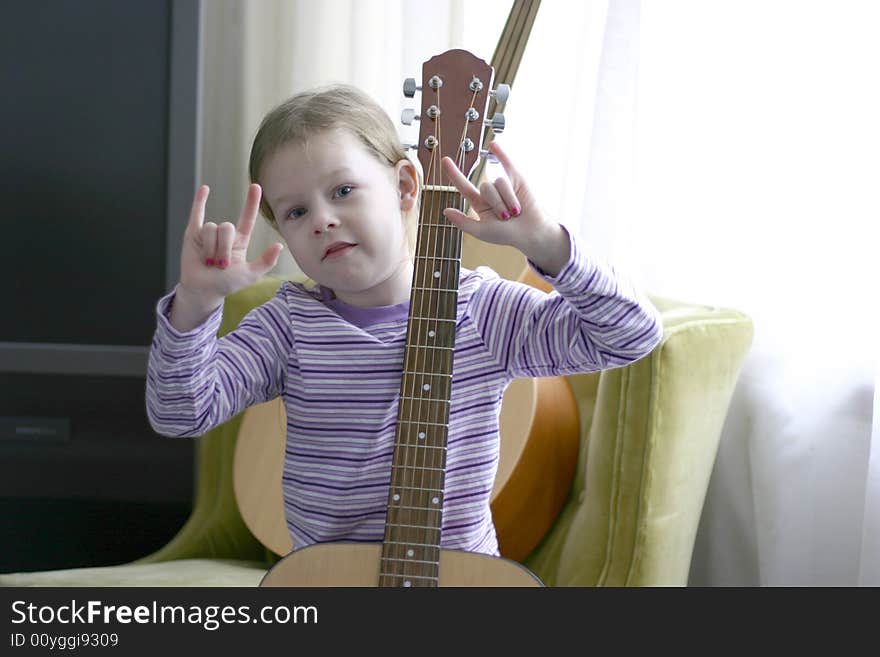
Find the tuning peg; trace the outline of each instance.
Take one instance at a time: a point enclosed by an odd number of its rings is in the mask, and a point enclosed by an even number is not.
[[[419,122],[420,118],[415,112],[415,110],[407,108],[402,110],[401,115],[401,122],[406,125],[411,125],[414,120]]]
[[[406,78],[403,85],[403,92],[406,97],[410,98],[414,97],[416,91],[421,91],[422,87],[416,85],[416,80],[413,78]]]
[[[497,157],[487,149],[483,150],[480,150],[480,155],[485,158],[489,162],[493,163],[498,163],[499,161]]]
[[[505,127],[505,119],[503,113],[497,113],[493,115],[491,120],[484,121],[484,125],[492,129],[494,133],[498,134],[502,133]]]
[[[418,149],[418,145],[416,144],[402,143],[404,150],[416,150]]]
[[[502,105],[507,102],[510,94],[511,89],[508,84],[499,84],[495,90],[490,91],[490,96],[494,97],[497,103]]]

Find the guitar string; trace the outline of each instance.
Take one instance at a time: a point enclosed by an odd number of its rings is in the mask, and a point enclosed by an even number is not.
[[[412,492],[407,480],[409,466],[411,433],[414,425],[418,430],[419,424],[413,422],[415,396],[406,385],[401,387],[402,398],[398,400],[398,405],[407,404],[407,419],[402,412],[398,420],[395,449],[392,459],[391,490],[389,491],[388,512],[391,522],[386,521],[386,538],[391,542],[386,547],[385,553],[392,561],[381,564],[380,571],[386,579],[391,579],[390,585],[402,585],[402,577],[406,575],[407,561],[397,561],[401,558],[400,549],[405,556],[410,548],[407,533],[401,521],[402,506],[415,506],[405,503]],[[406,376],[407,364],[415,371],[422,371],[418,362],[418,351],[412,351],[413,337],[417,344],[420,340],[417,329],[414,336],[407,335],[405,343],[403,363],[403,383],[409,384],[412,375]],[[411,290],[408,328],[413,328],[416,324],[411,318],[425,316],[421,305],[422,299],[419,294],[419,307],[416,312],[413,296],[414,290]],[[425,205],[421,202],[416,233],[416,256],[419,252],[419,247],[423,236]],[[417,279],[419,273],[418,260],[414,267],[413,283],[414,287],[423,287]],[[393,499],[396,494],[399,500]]]
[[[416,516],[416,521],[408,524],[421,525],[417,504],[412,503],[417,488],[421,489],[419,494],[423,497],[425,488],[423,479],[416,488],[416,475],[418,471],[418,434],[413,444],[413,430],[417,433],[422,431],[422,407],[420,399],[415,394],[416,376],[413,372],[406,375],[412,389],[405,388],[410,420],[407,426],[404,457],[400,474],[400,478],[404,483],[410,513],[410,517]],[[433,213],[434,194],[430,193],[431,205],[422,204],[420,212],[420,223],[417,235],[416,254],[429,252],[427,247],[436,252],[436,244],[431,245],[430,241],[434,234],[433,226],[425,225],[432,223],[430,219]],[[424,269],[417,258],[414,278],[420,290],[412,292],[418,295],[418,312],[416,316],[420,318],[431,317],[430,298],[425,292],[427,288]],[[424,557],[424,545],[428,543],[427,539],[413,540],[414,527],[397,527],[398,537],[406,539],[399,542],[405,551],[404,555],[408,558],[410,549],[415,553],[414,543],[420,544],[420,556]],[[393,562],[399,565],[396,570],[399,579],[397,584],[404,584],[407,575],[424,574],[420,572],[412,573],[409,559]],[[426,372],[424,350],[416,348],[410,360],[414,372]],[[416,328],[414,337],[416,345],[424,343],[424,319],[414,321]],[[432,184],[436,175],[435,156],[436,151],[432,151],[425,179]],[[427,441],[429,428],[423,426]],[[421,247],[423,240],[426,248],[422,251]],[[397,516],[399,522],[401,513],[399,509]],[[413,577],[416,582],[424,581]],[[408,465],[412,456],[412,466]],[[404,492],[400,492],[403,501]],[[427,312],[425,307],[426,301],[428,305]]]
[[[434,235],[439,239],[441,230],[443,231],[444,253],[450,259],[444,260],[442,265],[435,263],[435,270],[440,271],[446,266],[446,276],[438,279],[438,288],[443,291],[436,294],[437,306],[435,316],[451,317],[454,321],[451,343],[454,343],[457,320],[457,294],[446,294],[452,288],[458,289],[458,281],[454,280],[460,273],[455,265],[460,263],[461,237],[459,229],[442,215],[442,207],[452,207],[460,211],[464,211],[464,199],[460,193],[445,190],[432,195],[432,203],[435,198],[440,206],[432,209],[431,216],[437,217]],[[439,551],[442,535],[442,510],[444,502],[446,485],[445,479],[448,450],[448,427],[450,419],[454,351],[447,351],[446,369],[449,375],[444,383],[448,403],[444,409],[438,403],[433,404],[433,420],[440,433],[446,432],[444,444],[446,451],[434,449],[423,455],[421,461],[425,466],[430,459],[433,476],[443,480],[438,501],[440,508],[437,525],[437,566],[439,566]],[[435,175],[439,175],[440,167],[436,165],[438,154],[443,152],[443,136],[439,122],[437,128],[438,145],[431,157]],[[461,148],[457,147],[455,164],[460,170],[464,169],[465,152]],[[422,371],[436,372],[435,357],[439,357],[435,348],[431,353],[431,368]],[[465,121],[457,145],[462,144],[467,132],[467,121]],[[469,104],[472,109],[476,98],[475,91]],[[428,504],[425,515],[430,515],[432,506]],[[441,106],[438,89],[438,106]],[[442,179],[432,181],[442,184]],[[427,470],[423,470],[422,475],[423,480]],[[426,518],[425,525],[432,525]],[[437,254],[436,245],[432,253]]]
[[[459,280],[459,265],[461,236],[460,229],[442,215],[442,208],[449,207],[461,210],[460,204],[463,198],[459,192],[445,190],[436,195],[440,206],[437,210],[438,224],[438,231],[443,230],[442,238],[445,245],[444,253],[447,258],[438,267],[438,271],[445,267],[446,276],[441,278],[439,288],[445,291],[437,296],[437,315],[441,315],[441,297],[443,300],[443,315],[453,320],[446,325],[451,337],[446,341],[447,346],[454,347],[457,322],[457,308]],[[449,423],[451,419],[452,379],[454,372],[454,349],[444,350],[447,377],[444,383],[447,402],[445,408],[435,404],[436,422],[443,437],[443,450],[433,450],[430,455],[431,466],[442,481],[438,501],[440,512],[437,517],[437,567],[439,576],[439,563],[440,545],[442,541],[442,523],[446,492],[446,465],[448,453]],[[460,170],[463,166],[460,138],[454,146],[458,154],[455,161]],[[432,354],[432,371],[434,371],[434,356],[441,357],[435,350]],[[442,143],[442,136],[437,139]],[[445,292],[453,289],[454,293]],[[466,132],[467,123],[463,125]],[[438,134],[441,129],[438,123]]]
[[[401,502],[406,496],[407,506],[416,507],[412,502],[415,482],[414,475],[418,455],[413,450],[413,430],[420,431],[421,423],[420,407],[417,405],[415,391],[415,375],[410,373],[404,375],[412,388],[406,390],[409,413],[409,422],[401,435],[406,437],[404,451],[404,456],[400,478],[405,483],[401,495]],[[404,560],[395,562],[399,585],[403,585],[407,575],[416,574],[410,572],[409,550],[416,550],[411,544],[425,542],[413,540],[413,528],[398,526],[398,535],[405,540],[400,541],[397,550],[404,549]],[[419,255],[422,240],[430,236],[426,218],[429,209],[422,202],[420,210],[420,222],[417,234],[416,256]],[[424,309],[424,296],[420,291],[411,290],[411,307],[415,306],[413,295],[418,295],[418,311],[414,315],[419,318],[429,316]],[[410,352],[410,364],[413,371],[424,371],[424,364],[420,362],[420,350],[416,348]],[[417,345],[422,342],[422,320],[414,320],[411,326],[416,327],[414,340],[408,340],[411,350],[413,343]],[[424,281],[418,277],[423,275],[417,257],[414,267],[414,280],[416,287],[424,288]],[[426,179],[430,179],[433,162],[429,162],[429,168]],[[413,516],[413,509],[409,509],[409,517]],[[408,465],[411,457],[414,465]],[[402,512],[398,511],[398,522]],[[415,582],[421,581],[413,577]],[[418,524],[412,522],[404,524]]]
[[[460,275],[460,265],[462,238],[461,232],[459,228],[447,220],[445,228],[447,232],[447,254],[456,260],[447,261],[451,269],[448,278],[452,280],[456,293],[450,296],[454,297],[454,307],[449,309],[456,321],[453,327],[453,341],[455,336],[454,330],[457,325],[457,306]],[[464,175],[466,151],[461,147],[467,134],[468,121],[465,117],[456,147],[455,165]],[[459,192],[450,191],[444,193],[449,197],[445,199],[444,207],[451,206],[460,212],[464,213],[466,203],[463,195]],[[448,368],[450,376],[448,380],[450,404],[446,407],[447,418],[445,424],[447,429],[451,418],[452,376],[454,372],[454,350],[448,354],[451,361]],[[448,434],[446,443],[447,449],[443,454],[436,454],[435,458],[441,459],[443,463],[437,463],[432,459],[434,467],[442,464],[441,475],[444,479],[443,495],[445,499],[446,484],[445,480],[448,452]],[[469,109],[473,108],[477,94],[474,90],[470,103]],[[451,303],[447,296],[447,303]]]
[[[429,220],[432,224],[431,229],[431,253],[434,257],[434,269],[440,241],[440,223],[442,199],[442,194],[434,190],[431,194],[431,210],[429,214]],[[430,165],[432,173],[432,184],[436,189],[442,182],[442,171],[440,167],[438,154],[443,152],[443,138],[441,121],[436,121],[436,136],[437,143],[431,153]],[[426,426],[426,445],[438,446],[437,436],[444,431],[436,415],[436,411],[429,402],[425,415],[432,424],[430,442],[427,438],[429,430]],[[432,551],[431,558],[422,560],[439,563],[440,535],[440,526],[429,541],[427,534],[430,530],[423,530],[424,543],[437,547],[427,548]],[[426,283],[421,293],[428,296],[429,317],[436,318],[440,317],[439,295],[435,295],[427,290],[428,284]],[[431,367],[423,367],[422,372],[436,372],[435,365],[436,345],[441,336],[439,321],[431,328],[434,332],[433,347],[430,351],[431,357]],[[426,471],[423,467],[421,472],[420,483],[422,501],[427,502],[424,506],[430,509],[430,499],[436,486],[426,486],[424,482]],[[425,528],[433,525],[428,520],[429,512],[419,511],[419,515],[423,520]],[[442,112],[441,87],[436,89],[436,105]],[[432,451],[424,448],[420,454],[423,465],[427,465],[427,452]],[[424,564],[420,571],[426,575],[429,565]],[[426,273],[429,268],[424,262],[422,268]],[[434,295],[438,306],[433,308]],[[427,353],[423,353],[423,357],[427,362]],[[432,580],[421,580],[426,583]],[[429,487],[432,492],[426,492]]]
[[[417,434],[413,443],[413,430],[411,426],[407,449],[413,459],[413,469],[407,472],[410,482],[409,496],[411,504],[410,516],[415,518],[413,525],[422,524],[413,499],[416,495],[416,476],[419,456],[418,449],[419,439]],[[419,295],[419,318],[431,317],[430,305],[425,309],[425,303],[430,304],[430,298],[426,299],[425,288],[424,269],[417,258],[415,265],[416,271],[421,278],[417,280],[420,289],[412,293]],[[410,400],[411,407],[416,410],[416,421],[414,430],[418,432],[422,430],[422,402],[416,398],[416,373],[409,374],[413,384],[413,393]],[[428,241],[433,235],[431,224],[432,207],[426,206],[422,214],[425,231],[425,249],[417,248],[417,254],[430,252]],[[426,371],[423,350],[416,348],[415,371],[420,372]],[[421,345],[424,341],[424,319],[418,319],[417,343]],[[413,566],[407,559],[404,563],[404,573],[418,575],[424,574]],[[431,182],[434,172],[433,151],[428,168],[427,182]],[[424,557],[423,550],[428,541],[423,538],[411,542],[422,544],[419,548],[419,556]],[[420,532],[411,526],[406,533],[411,539]],[[407,557],[411,548],[415,555],[415,548],[407,545]],[[414,578],[416,585],[423,580]],[[419,482],[418,488],[424,488],[423,483]],[[427,427],[425,427],[426,440],[428,440]],[[425,491],[421,491],[417,494],[422,495]]]

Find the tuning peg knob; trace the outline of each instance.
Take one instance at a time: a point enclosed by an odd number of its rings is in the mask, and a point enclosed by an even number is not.
[[[493,115],[491,120],[484,121],[484,125],[492,129],[494,133],[498,134],[502,133],[505,127],[505,119],[503,113],[497,113]]]
[[[418,145],[416,144],[403,143],[403,146],[404,150],[416,150],[418,149]]]
[[[412,125],[412,121],[419,121],[420,117],[415,112],[415,110],[407,108],[402,110],[401,115],[401,122],[406,125]]]
[[[498,104],[502,104],[506,103],[509,97],[511,89],[508,84],[499,84],[495,90],[490,91],[490,95],[495,98],[495,99]]]
[[[498,158],[491,152],[487,149],[484,150],[480,149],[480,155],[485,158],[488,162],[495,163],[499,162]]]
[[[410,98],[414,97],[416,91],[421,91],[423,87],[417,86],[415,78],[406,78],[403,85],[403,92],[406,97]]]

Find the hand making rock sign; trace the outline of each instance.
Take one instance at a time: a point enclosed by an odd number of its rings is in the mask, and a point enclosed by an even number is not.
[[[245,203],[237,224],[205,222],[205,208],[209,192],[208,186],[202,185],[197,189],[182,244],[180,281],[176,294],[186,301],[181,304],[175,303],[172,309],[171,321],[173,325],[189,329],[220,305],[225,297],[256,282],[274,267],[283,248],[283,244],[277,242],[268,247],[259,258],[251,262],[247,262],[247,250],[258,212],[262,190],[258,184],[252,184],[249,188]],[[181,316],[181,306],[187,309],[186,317]]]

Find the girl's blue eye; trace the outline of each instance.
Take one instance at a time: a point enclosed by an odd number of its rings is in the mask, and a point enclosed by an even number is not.
[[[335,196],[342,197],[348,196],[353,189],[353,185],[343,185],[336,189]],[[304,215],[307,211],[303,208],[295,208],[287,214],[287,218],[292,219],[297,219]]]

